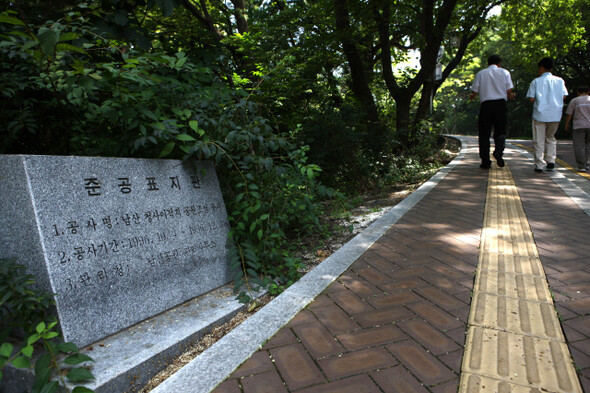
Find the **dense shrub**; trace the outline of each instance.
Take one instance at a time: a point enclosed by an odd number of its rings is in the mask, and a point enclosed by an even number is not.
[[[76,345],[59,340],[56,317],[48,315],[48,310],[53,303],[51,295],[35,288],[35,278],[26,272],[24,266],[12,264],[14,261],[0,259],[0,384],[2,381],[4,368],[10,365],[19,368],[33,368],[34,378],[32,386],[19,386],[19,388],[35,393],[56,393],[60,387],[67,392],[66,381],[74,384],[94,379],[92,373],[85,367],[80,367],[84,363],[94,361],[89,356],[80,353]],[[73,387],[72,393],[87,393],[93,391],[82,386]]]
[[[236,288],[247,282],[279,290],[298,278],[298,262],[291,256],[285,232],[294,226],[313,226],[317,221],[316,200],[336,195],[317,182],[319,167],[307,161],[308,146],[293,143],[291,133],[281,134],[272,127],[245,90],[230,87],[214,65],[194,62],[183,53],[169,54],[134,50],[96,34],[88,18],[99,14],[98,10],[86,8],[69,13],[57,22],[49,21],[39,26],[31,26],[9,13],[3,13],[0,19],[0,72],[5,73],[16,72],[15,78],[9,81],[3,79],[0,118],[8,127],[2,131],[7,142],[0,152],[121,156],[165,157],[215,161],[220,178],[231,225],[232,264],[236,270]],[[241,300],[248,301],[248,295],[242,291]]]

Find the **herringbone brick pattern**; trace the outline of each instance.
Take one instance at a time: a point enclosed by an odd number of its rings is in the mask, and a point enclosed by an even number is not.
[[[487,182],[487,172],[478,170],[475,156],[468,158],[458,167],[361,257],[335,282],[306,309],[298,315],[214,392],[231,392],[258,393],[267,392],[457,392],[474,271],[477,259]]]
[[[476,150],[472,150],[442,181],[305,309],[294,318],[213,392],[218,393],[259,393],[268,392],[325,393],[418,392],[455,393],[458,387],[475,270],[478,258],[485,203],[488,172],[480,169]],[[590,318],[586,315],[590,306],[590,254],[589,219],[543,174],[536,176],[531,165],[515,152],[505,157],[513,172],[548,277],[571,351],[582,376],[582,386],[590,393]]]

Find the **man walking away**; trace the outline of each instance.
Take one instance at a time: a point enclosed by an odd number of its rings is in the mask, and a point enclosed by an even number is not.
[[[590,151],[590,99],[588,86],[580,86],[577,91],[578,96],[570,101],[566,111],[565,131],[569,131],[570,127],[570,122],[573,117],[573,128],[572,139],[576,162],[578,166],[578,171],[585,172],[589,169]]]
[[[500,167],[504,166],[503,154],[505,146],[506,133],[507,111],[506,101],[515,97],[512,91],[513,85],[509,71],[500,68],[502,59],[497,55],[491,55],[488,59],[488,68],[484,69],[477,73],[473,84],[471,88],[472,92],[469,99],[474,99],[478,94],[480,101],[480,109],[478,121],[479,152],[481,160],[480,168],[486,169],[490,168],[491,162],[489,156],[491,131],[493,126],[494,131],[493,135],[495,147],[493,155]]]
[[[527,94],[530,102],[534,103],[532,126],[533,134],[533,142],[535,153],[535,172],[541,172],[545,166],[548,171],[553,170],[556,158],[557,142],[555,138],[555,134],[557,130],[561,119],[565,98],[568,94],[564,81],[559,77],[552,75],[553,60],[547,57],[540,60],[538,64],[538,77],[532,81]]]

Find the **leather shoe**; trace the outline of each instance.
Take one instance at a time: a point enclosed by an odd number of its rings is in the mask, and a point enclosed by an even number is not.
[[[543,170],[538,168],[535,168],[534,171],[537,172],[543,172]]]
[[[554,163],[548,163],[546,169],[550,171],[554,169],[555,165]]]
[[[501,155],[496,155],[496,153],[493,153],[493,155],[495,158],[499,167],[504,167],[505,165],[505,163]]]
[[[479,167],[483,169],[489,169],[491,167],[491,163],[487,162],[489,163],[484,163],[480,164],[480,166]]]

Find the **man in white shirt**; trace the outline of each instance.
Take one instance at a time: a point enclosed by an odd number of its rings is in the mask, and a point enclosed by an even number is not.
[[[578,171],[585,172],[589,169],[590,163],[590,99],[588,86],[580,86],[577,91],[579,96],[571,100],[567,108],[566,113],[565,130],[570,131],[570,123],[573,117],[573,131],[572,138],[575,156],[578,167]]]
[[[512,91],[513,85],[509,71],[500,68],[502,59],[497,55],[491,55],[488,59],[488,68],[480,71],[476,76],[473,84],[471,88],[472,91],[470,99],[474,99],[478,94],[481,103],[478,121],[479,151],[480,157],[482,161],[480,168],[487,169],[491,167],[491,161],[489,157],[491,131],[493,126],[494,131],[493,135],[495,147],[493,155],[496,159],[498,166],[504,167],[503,153],[505,146],[506,133],[507,111],[506,103],[507,99],[511,99],[515,97]]]
[[[565,98],[568,94],[564,81],[559,77],[552,75],[551,71],[553,67],[553,60],[547,57],[540,60],[538,64],[538,69],[539,77],[533,80],[527,93],[530,102],[534,103],[532,126],[533,134],[533,142],[535,153],[535,172],[541,172],[546,165],[546,170],[553,170],[555,165],[557,142],[555,138],[555,134],[557,130],[561,119]]]

